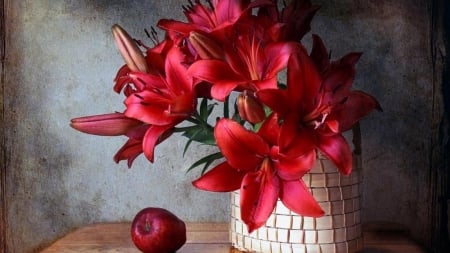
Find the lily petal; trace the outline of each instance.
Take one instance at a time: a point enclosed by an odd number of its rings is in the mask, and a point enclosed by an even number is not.
[[[127,165],[130,169],[131,167],[133,162],[139,155],[143,153],[142,141],[130,138],[119,150],[115,155],[113,160],[117,163],[118,163],[122,160],[127,160]]]
[[[150,73],[159,76],[159,75],[163,75],[165,70],[165,60],[167,57],[168,53],[174,46],[174,42],[168,38],[165,39],[153,47],[147,49],[146,56],[147,63],[150,69]]]
[[[217,1],[214,7],[215,13],[215,15],[219,24],[229,22],[234,23],[243,13],[250,2],[251,1],[245,0],[246,1],[241,0],[239,1]]]
[[[229,95],[230,90],[234,89],[239,83],[243,83],[247,82],[234,72],[226,62],[219,60],[199,60],[194,63],[189,67],[188,74],[192,75],[192,76],[201,80],[209,82],[213,84],[212,91],[212,96],[222,102],[224,98]],[[214,89],[220,89],[215,91]]]
[[[325,98],[323,103],[335,103],[340,101],[343,97],[349,93],[353,82],[355,77],[355,68],[349,65],[344,65],[342,66],[338,66],[334,67],[327,71],[323,78],[322,88],[324,92],[329,94],[331,98]]]
[[[252,83],[255,87],[254,89],[252,86],[252,90],[256,90],[271,89],[276,89],[278,84],[277,76],[275,74],[273,77],[269,77],[265,79],[261,80],[254,80],[249,83]]]
[[[268,173],[262,169],[257,172],[253,172],[247,173],[243,180],[240,192],[241,217],[243,221],[247,226],[249,234],[250,233],[265,224],[267,220],[274,208],[278,199],[279,189],[279,179],[271,173]]]
[[[296,180],[292,181],[282,181],[281,186],[280,198],[283,204],[291,210],[300,215],[311,217],[320,217],[324,215],[324,212],[312,195],[309,191],[303,180]]]
[[[170,133],[166,133],[167,131],[173,127],[173,126],[169,125],[161,126],[154,126],[154,125],[149,128],[145,134],[144,138],[142,142],[143,150],[144,154],[149,161],[153,163],[154,159],[154,150],[157,144],[158,144],[170,135]]]
[[[114,77],[115,84],[113,88],[114,91],[118,93],[120,93],[127,84],[131,82],[131,80],[128,75],[131,71],[127,65],[126,64],[122,66],[118,71],[115,78]]]
[[[256,169],[266,154],[270,151],[267,143],[258,135],[244,128],[236,122],[230,119],[223,118],[218,121],[215,127],[214,134],[219,148],[224,156],[232,167],[238,169],[247,171]]]
[[[211,97],[218,100],[219,101],[224,101],[229,94],[233,91],[237,89],[238,86],[238,82],[234,81],[218,81],[214,83],[214,84],[211,88],[210,93],[211,91]]]
[[[148,89],[154,89],[159,91],[160,92],[166,88],[166,82],[158,75],[149,74],[140,72],[130,72],[128,76],[133,82],[135,85],[138,91],[142,91],[147,88]]]
[[[354,124],[360,120],[365,116],[375,109],[382,111],[381,107],[376,99],[370,95],[364,92],[360,91],[352,91],[348,96],[344,103],[340,106],[336,108],[330,116],[330,120],[334,119],[339,122],[339,131],[342,132],[346,131],[352,128]]]
[[[172,93],[178,95],[185,93],[191,92],[193,88],[192,82],[192,77],[187,74],[187,69],[184,63],[185,59],[185,55],[181,51],[179,47],[173,47],[168,53],[167,58],[165,64],[166,78],[167,82],[166,84]]]
[[[310,54],[311,58],[314,62],[320,72],[323,73],[330,65],[329,54],[322,40],[318,35],[314,34],[312,36],[313,40],[313,44],[312,49]]]
[[[352,155],[351,149],[350,149],[349,145],[344,137],[340,133],[335,135],[327,136],[323,135],[319,136],[318,146],[319,150],[327,156],[337,167],[342,174],[347,175],[351,174],[353,164]]]
[[[194,186],[202,190],[217,192],[228,192],[236,190],[240,188],[241,184],[246,172],[241,171],[237,170],[230,166],[227,162],[223,162],[212,169],[193,182]]]
[[[305,52],[299,52],[291,57],[288,64],[287,78],[288,86],[288,92],[290,105],[295,111],[302,108],[306,111],[313,111],[314,102],[313,101],[320,88],[322,80],[314,64],[310,58]]]
[[[286,90],[278,89],[264,89],[256,92],[256,96],[262,103],[266,105],[279,115],[283,116],[287,114],[289,112],[290,108],[287,103],[280,103],[280,101],[289,101],[289,96],[287,91]]]
[[[183,116],[187,117],[190,116],[195,109],[196,103],[196,101],[192,93],[187,93],[176,97],[169,106],[169,110],[170,114],[176,116],[176,115]]]
[[[362,54],[361,52],[351,52],[353,53],[349,53],[343,57],[336,63],[334,64],[346,64],[350,65],[354,67],[359,60],[361,58]]]
[[[168,106],[171,101],[163,98],[149,91],[145,90],[145,91],[129,96],[125,101],[127,108],[124,114],[128,117],[137,119],[149,124],[154,125],[164,125],[169,124],[174,122],[176,118],[171,115],[168,110]]]
[[[315,150],[311,150],[311,151],[301,156],[294,158],[294,159],[283,156],[282,155],[278,156],[278,161],[274,163],[275,168],[277,171],[280,178],[287,181],[294,180],[298,180],[302,178],[306,173],[310,171],[314,164],[316,160],[316,154]]]
[[[268,45],[265,49],[265,58],[270,60],[268,61],[269,65],[264,67],[266,67],[265,73],[266,71],[266,77],[273,77],[277,75],[280,71],[286,67],[289,59],[292,54],[299,51],[304,51],[304,49],[299,43],[287,42],[281,43],[272,43]]]
[[[266,119],[261,126],[258,131],[258,135],[262,137],[269,145],[274,146],[278,146],[278,140],[280,132],[280,126],[278,121],[279,119],[277,114],[275,113],[271,113]]]
[[[281,153],[290,158],[294,158],[308,153],[315,148],[314,137],[315,135],[313,131],[305,127],[299,129],[298,122],[299,122],[298,115],[293,113],[291,113],[284,118],[284,122],[280,130],[279,143],[280,153]]]
[[[173,33],[175,32],[180,34],[184,36],[188,36],[189,33],[194,30],[203,30],[208,31],[204,29],[199,25],[194,24],[190,23],[185,23],[177,20],[167,19],[162,19],[158,21],[157,26],[160,28]]]
[[[303,37],[303,36],[309,32],[311,28],[310,25],[313,18],[315,14],[321,6],[311,4],[311,1],[291,1],[287,7],[283,9],[281,13],[281,17],[283,22],[286,26],[284,30],[284,34],[283,38],[286,40],[300,41]]]

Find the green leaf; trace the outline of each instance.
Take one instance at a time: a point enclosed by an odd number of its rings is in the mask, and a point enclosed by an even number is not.
[[[187,130],[182,134],[182,135],[193,141],[196,141],[200,143],[211,145],[215,145],[214,131],[212,127],[203,125],[196,125],[185,129]]]
[[[281,89],[287,89],[287,85],[284,83],[278,82],[278,88]]]
[[[199,114],[200,118],[204,121],[206,121],[209,115],[208,110],[208,105],[207,101],[209,101],[205,98],[203,98],[201,102],[199,110]]]
[[[220,159],[223,157],[222,153],[218,152],[206,156],[193,163],[187,170],[187,173],[191,171],[193,169],[203,164],[204,164],[203,168],[201,172],[202,176],[204,174],[209,166],[213,162],[216,160]]]
[[[217,104],[218,103],[214,103],[209,105],[208,106],[208,118],[210,116],[214,108]]]
[[[192,142],[193,140],[192,139],[188,139],[188,141],[187,141],[183,151],[183,157],[184,157],[188,149],[188,148]]]
[[[224,118],[229,118],[229,98],[230,100],[229,96],[227,96],[224,102],[223,107],[223,112]]]
[[[205,123],[206,123],[214,108],[217,104],[217,103],[208,104],[208,99],[204,98],[203,98],[200,104],[199,111],[199,118]]]

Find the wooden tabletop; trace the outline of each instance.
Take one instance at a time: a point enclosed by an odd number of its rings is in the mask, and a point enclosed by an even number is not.
[[[101,224],[95,224],[80,228],[60,239],[44,250],[40,253],[120,253],[141,253],[132,243],[130,235],[130,223],[103,223]],[[228,229],[228,223],[187,223],[187,242],[177,253],[237,253],[241,252],[230,247]],[[359,253],[422,253],[425,252],[403,233],[399,231],[381,231],[378,226],[365,226],[364,237],[364,248]]]

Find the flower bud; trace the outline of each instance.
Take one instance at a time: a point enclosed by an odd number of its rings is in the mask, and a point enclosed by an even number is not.
[[[116,24],[112,26],[112,32],[117,46],[126,64],[131,71],[139,71],[148,73],[149,69],[145,58],[143,54],[136,43],[125,30],[121,27]]]
[[[144,124],[140,121],[132,118],[127,117],[122,113],[112,113],[108,114],[89,116],[81,117],[72,119],[70,126],[78,131],[83,132],[89,134],[105,136],[113,136],[124,135],[132,129],[138,126]]]
[[[264,108],[261,102],[252,94],[247,91],[245,91],[239,95],[237,99],[237,103],[239,114],[241,118],[248,121],[249,122],[254,124],[262,122],[265,118],[265,113]]]
[[[213,39],[209,37],[208,36],[198,32],[192,31],[189,35],[189,41],[198,54],[202,59],[224,59],[223,50],[219,44]]]

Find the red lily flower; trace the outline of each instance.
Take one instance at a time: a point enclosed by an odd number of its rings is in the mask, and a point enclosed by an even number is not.
[[[185,74],[186,70],[184,66],[180,66],[183,58],[180,52],[172,52],[170,57],[167,57],[173,44],[170,40],[166,40],[152,48],[147,48],[147,53],[145,57],[134,39],[122,28],[118,25],[113,25],[112,31],[119,50],[126,63],[118,72],[116,76],[114,90],[119,93],[123,91],[127,98],[126,103],[131,104],[124,113],[114,113],[76,118],[71,120],[71,126],[79,131],[90,134],[108,136],[126,135],[130,138],[114,156],[114,161],[128,160],[129,168],[137,156],[144,152],[149,161],[153,162],[155,146],[172,134],[173,127],[182,120],[180,116],[171,118],[171,113],[165,118],[159,115],[161,110],[151,108],[139,118],[134,113],[140,114],[139,109],[133,104],[137,96],[141,97],[140,93],[149,93],[161,100],[166,99],[172,113],[183,112],[187,111],[186,107],[192,107],[193,101],[189,80]],[[161,76],[165,76],[165,64],[170,72],[167,76],[167,81]],[[156,119],[150,120],[148,114],[154,115]],[[173,82],[184,86],[170,86]],[[178,92],[166,92],[169,88]],[[165,98],[165,93],[170,95]],[[179,95],[177,99],[173,97]],[[152,124],[158,122],[162,124]]]
[[[154,47],[147,49],[145,57],[146,65],[146,71],[144,71],[130,67],[126,64],[119,69],[114,80],[116,83],[114,87],[114,91],[119,93],[123,90],[125,97],[138,91],[142,91],[144,88],[140,86],[136,83],[133,84],[134,80],[130,77],[130,73],[135,72],[140,72],[147,73],[151,74],[155,76],[161,75],[165,75],[165,60],[169,51],[173,46],[173,41],[166,39],[158,44]],[[128,43],[130,44],[135,42],[133,41]],[[123,50],[127,52],[131,50]]]
[[[133,87],[128,84],[133,82],[132,78],[128,75],[132,72],[137,72],[150,73],[156,75],[164,75],[164,66],[168,51],[172,48],[173,44],[172,40],[165,40],[154,47],[150,48],[147,47],[133,39],[123,28],[116,24],[112,28],[113,36],[121,54],[126,64],[120,68],[116,75],[114,90],[119,94],[122,90],[126,96],[136,92],[136,88],[140,90],[138,86]],[[147,49],[146,55],[143,54],[139,46],[144,47]]]
[[[158,126],[146,124],[144,122],[128,117],[123,113],[111,113],[102,115],[86,116],[72,119],[70,126],[81,132],[94,135],[105,136],[116,136],[125,135],[130,139],[121,147],[114,157],[114,161],[117,163],[122,160],[128,160],[128,167],[131,167],[134,160],[142,153],[146,150],[148,160],[153,162],[155,146],[160,143],[171,135],[173,126],[172,125],[164,126]]]
[[[322,210],[309,191],[302,180],[302,176],[312,167],[315,161],[315,153],[313,149],[301,155],[292,156],[289,152],[288,147],[279,147],[277,141],[280,131],[276,115],[272,115],[263,124],[258,133],[251,132],[233,120],[227,119],[219,119],[214,132],[217,144],[226,160],[193,182],[194,186],[204,190],[213,191],[232,191],[240,188],[241,196],[240,202],[241,206],[241,216],[250,233],[265,223],[275,207],[278,197],[289,208],[296,213],[307,216],[318,217],[324,214]],[[287,153],[281,153],[281,149],[287,150]]]
[[[117,163],[123,160],[127,160],[127,164],[130,169],[133,162],[138,156],[146,151],[146,156],[149,161],[152,162],[154,161],[154,150],[156,145],[160,143],[169,137],[172,133],[172,127],[166,126],[158,126],[150,125],[146,124],[134,129],[126,134],[129,138],[127,141],[119,150],[114,156],[114,161]]]
[[[173,40],[178,42],[181,39],[187,38],[192,31],[202,32],[210,34],[214,34],[214,37],[225,39],[227,31],[232,30],[231,28],[240,18],[251,15],[251,9],[263,4],[273,4],[267,0],[260,0],[252,2],[249,0],[208,0],[209,7],[205,6],[198,0],[193,3],[191,2],[189,6],[184,6],[184,13],[188,20],[188,24],[177,20],[161,19],[158,23],[159,27],[167,31],[169,35]]]
[[[261,7],[258,12],[258,23],[263,24],[267,31],[273,41],[295,41],[299,42],[311,29],[310,24],[315,14],[320,7],[312,4],[310,0],[293,0],[281,10],[278,9],[278,0],[271,0],[274,4]]]
[[[130,96],[124,101],[127,106],[125,113],[128,117],[135,118],[152,125],[165,125],[178,122],[189,117],[195,108],[196,98],[193,91],[194,87],[192,79],[187,73],[187,69],[183,64],[183,53],[175,46],[169,53],[167,57],[165,66],[166,76],[156,75],[138,72],[133,72],[128,74],[137,88],[137,92]]]
[[[110,113],[101,115],[87,116],[72,119],[70,126],[81,132],[94,135],[107,136],[114,136],[125,135],[129,137],[129,139],[121,149],[117,153],[114,157],[114,159],[117,163],[121,160],[128,160],[128,165],[130,168],[135,158],[140,155],[143,151],[142,145],[143,129],[147,130],[149,126],[138,120],[130,118],[121,113]]]
[[[168,52],[165,63],[165,76],[139,72],[132,72],[128,75],[133,82],[136,91],[126,98],[125,103],[127,107],[125,111],[125,116],[139,120],[147,124],[151,125],[143,138],[143,147],[144,153],[149,160],[153,162],[153,152],[155,146],[162,135],[184,120],[190,117],[195,110],[196,106],[196,100],[192,78],[187,73],[187,69],[183,64],[185,56],[178,47],[174,47]]]
[[[328,69],[320,74],[313,62],[307,54],[300,52],[290,58],[288,66],[287,85],[287,90],[263,90],[257,93],[257,97],[283,118],[282,135],[287,135],[292,138],[285,138],[290,143],[285,145],[300,146],[292,150],[303,150],[306,146],[311,145],[323,152],[337,167],[342,173],[348,175],[352,168],[352,156],[350,147],[341,133],[349,129],[358,121],[373,110],[380,108],[378,102],[371,96],[361,91],[352,91],[351,87],[355,74],[355,64],[358,58],[350,57],[345,57],[340,61],[334,64],[330,64]],[[282,104],[278,101],[288,101]]]
[[[329,114],[330,120],[337,120],[339,124],[339,131],[343,132],[351,129],[354,124],[374,109],[383,110],[375,98],[364,92],[352,90],[351,89],[355,74],[355,66],[362,53],[350,53],[344,56],[340,59],[336,61],[330,61],[328,56],[329,54],[319,36],[313,34],[313,48],[311,54],[311,58],[317,67],[324,81],[322,84],[323,104],[335,104],[333,114]]]
[[[277,88],[277,76],[278,72],[285,68],[290,55],[294,52],[299,50],[303,50],[298,43],[266,43],[257,38],[257,34],[249,34],[249,36],[236,38],[233,43],[225,45],[225,60],[213,59],[198,60],[189,67],[189,73],[197,79],[208,82],[212,84],[211,92],[211,96],[217,100],[222,101],[234,90],[246,90],[255,91],[263,89]]]

